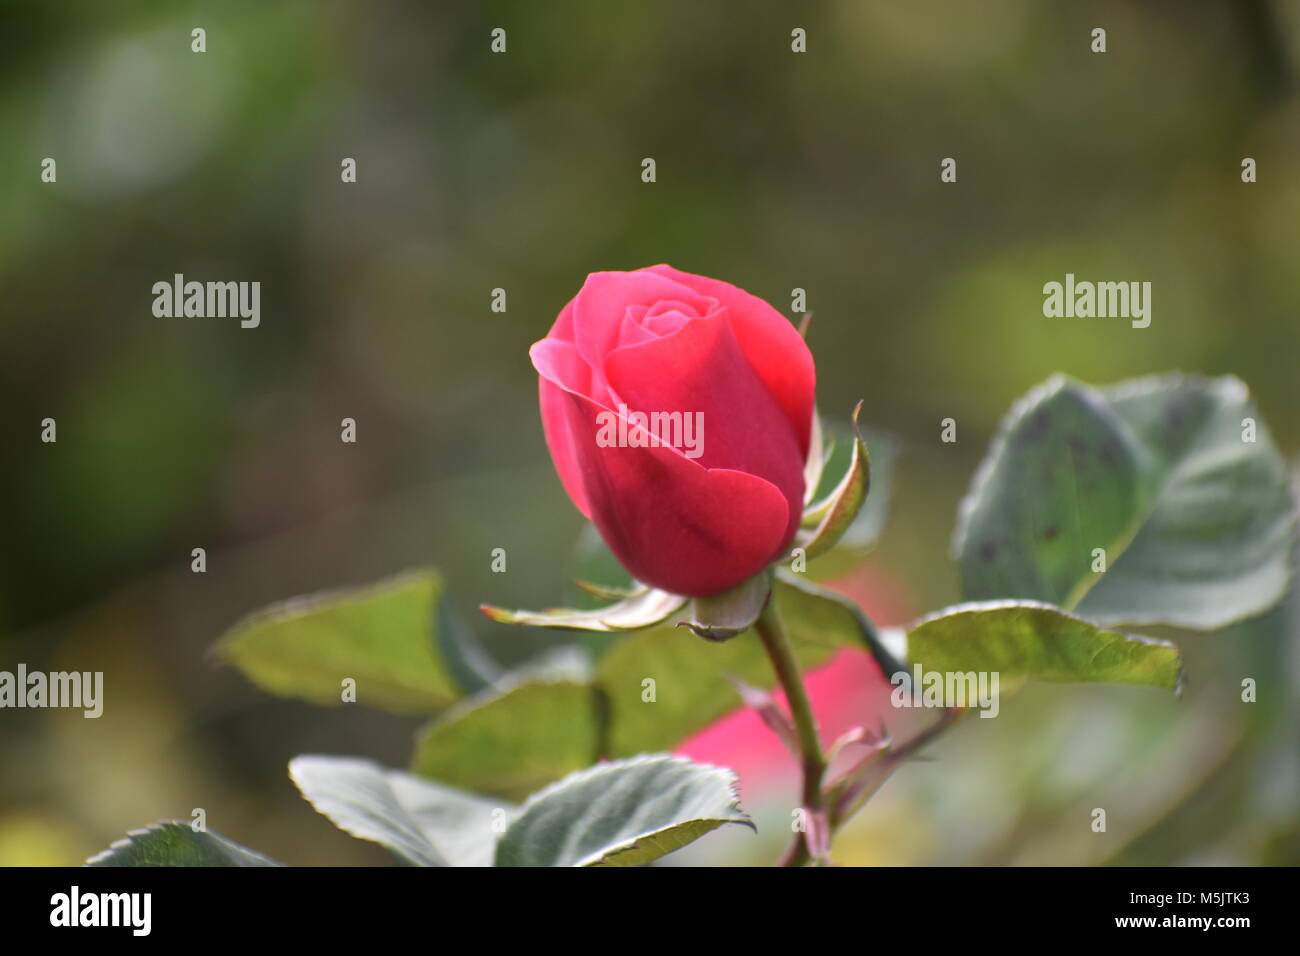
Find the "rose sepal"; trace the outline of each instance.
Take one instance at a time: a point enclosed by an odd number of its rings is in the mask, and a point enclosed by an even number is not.
[[[696,635],[712,641],[723,641],[734,637],[750,628],[762,613],[771,597],[773,576],[770,567],[734,587],[709,597],[697,597],[692,600],[690,620],[679,622],[678,627],[689,627]]]
[[[800,530],[796,535],[795,546],[803,549],[807,557],[812,558],[830,549],[844,534],[855,519],[867,497],[870,485],[870,457],[859,430],[858,419],[862,404],[861,400],[854,409],[851,418],[854,436],[853,454],[848,469],[834,489],[822,500],[810,505],[804,511]]]
[[[614,604],[593,610],[555,608],[536,611],[507,609],[488,604],[480,604],[480,611],[486,616],[498,622],[556,629],[604,632],[618,632],[644,629],[661,623],[681,608],[688,598],[657,589],[646,588],[633,593]]]

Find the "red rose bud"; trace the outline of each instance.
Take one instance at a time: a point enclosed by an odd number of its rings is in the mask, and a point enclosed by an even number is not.
[[[765,302],[729,284],[660,265],[635,271],[592,273],[576,297],[565,306],[545,339],[534,344],[529,354],[540,376],[541,415],[549,448],[563,485],[578,509],[594,523],[613,552],[637,581],[681,595],[707,596],[739,584],[783,555],[799,526],[814,404],[815,370],[811,353],[793,325]]]

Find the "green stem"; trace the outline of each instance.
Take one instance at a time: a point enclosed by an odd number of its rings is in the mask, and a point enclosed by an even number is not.
[[[770,598],[755,626],[789,706],[799,741],[803,776],[802,795],[803,806],[808,812],[825,818],[822,784],[826,763],[811,706],[799,668],[773,600]],[[805,834],[800,833],[781,864],[788,866],[802,866],[810,857]]]

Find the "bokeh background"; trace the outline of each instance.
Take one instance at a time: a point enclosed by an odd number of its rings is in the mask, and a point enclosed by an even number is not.
[[[580,524],[546,458],[527,350],[590,271],[667,263],[735,282],[789,311],[792,288],[807,289],[823,410],[840,415],[865,398],[864,421],[894,436],[899,451],[886,534],[848,585],[888,624],[957,598],[948,544],[957,503],[1002,413],[1018,395],[1057,370],[1100,384],[1173,368],[1244,378],[1284,454],[1300,453],[1300,110],[1296,96],[1300,5],[1283,2],[742,2],[214,2],[4,0],[0,5],[0,395],[3,424],[0,668],[105,670],[106,712],[97,722],[68,711],[0,711],[0,864],[76,864],[131,828],[205,808],[210,828],[291,864],[387,864],[384,851],[341,834],[297,796],[284,766],[298,752],[355,753],[403,766],[417,722],[353,707],[325,709],[270,698],[209,657],[210,644],[245,612],[281,598],[434,564],[468,618],[476,604],[553,605]],[[841,863],[1294,863],[1300,861],[1296,601],[1222,635],[1180,635],[1190,679],[1181,701],[1149,689],[1037,685],[1004,702],[1000,719],[965,721],[922,762],[905,767],[839,842]],[[234,320],[154,318],[150,287],[174,275],[262,282],[262,327],[243,331]],[[1041,286],[1065,276],[1152,282],[1153,324],[1043,318]],[[780,813],[766,836],[714,833],[675,861],[769,861],[784,840]],[[551,637],[474,618],[476,631],[503,665],[534,655]],[[863,688],[841,682],[833,692],[845,707],[869,707]],[[1093,806],[1113,807],[1104,840],[1086,827]],[[1259,704],[1237,702],[1241,676],[1261,680]],[[208,548],[208,573],[190,573],[190,549]],[[939,182],[939,161],[958,158],[958,183]],[[358,420],[358,444],[339,442],[341,418]],[[1092,27],[1108,29],[1108,53],[1089,52]],[[41,444],[39,422],[57,418],[58,444]],[[341,158],[357,159],[359,182],[340,183]],[[508,53],[489,53],[492,28],[507,29]],[[1243,156],[1258,160],[1258,184],[1240,182]],[[959,421],[956,445],[938,441],[944,417]],[[508,574],[489,572],[494,547],[508,550]],[[808,53],[790,52],[791,28],[807,29]],[[656,158],[658,182],[641,183],[641,158]],[[39,181],[45,156],[57,159],[58,183]],[[193,27],[207,30],[207,53],[190,53]],[[507,289],[508,312],[489,311],[494,287]]]

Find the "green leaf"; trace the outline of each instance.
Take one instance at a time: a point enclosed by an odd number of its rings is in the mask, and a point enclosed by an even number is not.
[[[1258,420],[1244,385],[1234,378],[1208,379],[1174,375],[1145,379],[1101,391],[1057,376],[1034,390],[1011,410],[964,500],[954,543],[966,598],[1024,598],[1057,604],[1104,624],[1166,624],[1212,630],[1268,609],[1285,593],[1289,576],[1288,555],[1295,522],[1282,463],[1262,423],[1257,423],[1256,442],[1243,442],[1243,419]],[[1094,571],[1095,549],[1104,549],[1106,571]]]
[[[210,831],[195,831],[190,824],[172,821],[154,823],[147,828],[130,832],[126,838],[115,842],[107,849],[89,859],[86,865],[97,867],[256,867],[281,866],[277,862]]]
[[[1119,561],[1090,589],[1076,608],[1081,614],[1104,623],[1150,624],[1156,623],[1210,630],[1262,613],[1280,601],[1289,588],[1296,518],[1284,464],[1244,385],[1239,379],[1162,376],[1138,380],[1101,391],[1138,440],[1155,493],[1143,522]],[[1244,419],[1255,422],[1255,442],[1243,441]]]
[[[1177,648],[1167,642],[1105,629],[1056,607],[1035,602],[1002,601],[965,604],[950,607],[920,621],[907,632],[909,659],[926,671],[957,673],[977,671],[997,672],[1001,679],[1022,677],[1055,682],[1094,681],[1152,686],[1177,692],[1182,682],[1182,664]]]
[[[304,699],[323,706],[342,703],[343,680],[350,678],[356,681],[356,702],[399,713],[425,713],[447,706],[461,695],[439,651],[435,634],[435,613],[442,588],[439,576],[430,569],[406,573],[367,587],[329,592],[283,602],[255,614],[234,626],[217,644],[215,652],[264,690],[277,695]]]
[[[733,772],[668,756],[643,756],[583,770],[530,797],[498,846],[496,860],[498,866],[636,866],[646,864],[727,823],[754,826],[738,805]]]
[[[416,866],[492,866],[500,823],[510,820],[518,811],[516,807],[444,786],[358,758],[305,755],[291,760],[288,773],[306,800],[341,829],[354,836],[382,844],[405,861]]]
[[[599,691],[584,678],[570,679],[526,676],[514,678],[518,683],[470,698],[446,712],[422,730],[417,739],[411,770],[420,775],[455,787],[518,799],[574,770],[590,765],[599,755],[599,737],[603,702]]]
[[[608,705],[608,753],[619,757],[669,749],[736,708],[741,702],[728,676],[765,689],[774,683],[771,666],[752,631],[721,643],[704,642],[687,630],[674,628],[636,632],[615,642],[597,662],[597,679]],[[827,655],[816,654],[811,662],[805,654],[804,663],[822,662]]]
[[[436,619],[437,649],[452,680],[466,694],[477,693],[501,680],[505,673],[483,646],[478,637],[452,600],[445,595],[438,603]]]
[[[1106,548],[1113,567],[1141,514],[1148,494],[1141,475],[1138,449],[1132,435],[1094,389],[1057,377],[1036,389],[1014,406],[979,470],[962,508],[956,540],[963,590],[967,599],[1028,598],[1070,607],[1093,581],[1092,548]]]
[[[800,575],[782,570],[777,576],[781,613],[788,632],[796,644],[814,646],[821,644],[833,650],[842,647],[859,647],[869,652],[887,676],[903,668],[904,643],[901,638],[891,644],[889,633],[880,631],[861,608],[851,599],[839,593],[820,586]]]

